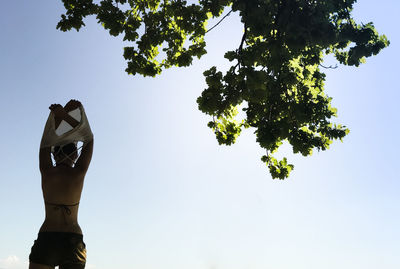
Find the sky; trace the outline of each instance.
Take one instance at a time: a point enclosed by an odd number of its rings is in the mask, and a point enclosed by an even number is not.
[[[240,43],[242,31],[238,16],[233,14],[206,36],[208,54],[188,68],[171,68],[155,79],[127,75],[124,71],[126,64],[122,56],[123,44],[120,38],[111,37],[91,17],[86,22],[87,26],[78,32],[63,33],[55,29],[63,9],[61,1],[47,0],[39,1],[16,0],[2,2],[0,14],[0,91],[2,126],[0,134],[2,153],[0,167],[0,269],[20,269],[28,267],[28,255],[44,218],[44,206],[41,193],[38,154],[41,136],[51,103],[65,104],[69,99],[79,99],[84,106],[95,138],[94,155],[86,177],[80,206],[79,221],[87,248],[87,268],[106,269],[334,269],[400,269],[400,215],[398,163],[399,134],[398,101],[400,97],[398,80],[399,38],[396,23],[400,3],[394,0],[358,1],[353,14],[357,22],[373,22],[380,33],[385,33],[391,42],[390,46],[358,68],[341,66],[327,71],[326,91],[339,113],[335,122],[346,125],[352,132],[341,141],[334,142],[329,150],[304,157],[292,154],[290,147],[284,146],[278,156],[285,156],[296,166],[289,179],[273,180],[260,158],[264,153],[255,140],[254,130],[246,129],[233,147],[219,146],[212,132],[206,125],[210,119],[198,110],[196,100],[206,86],[202,72],[215,64],[222,71],[230,65],[222,56],[226,50],[236,48]],[[327,65],[336,63],[329,59]]]

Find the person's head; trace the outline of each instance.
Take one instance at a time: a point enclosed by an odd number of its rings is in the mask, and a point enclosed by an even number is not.
[[[55,146],[53,150],[53,156],[56,163],[56,165],[63,164],[65,164],[69,166],[73,166],[78,156],[78,154],[77,147],[75,143],[70,143],[63,145],[59,146]]]

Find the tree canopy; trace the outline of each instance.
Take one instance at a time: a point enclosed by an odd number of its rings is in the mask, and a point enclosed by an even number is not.
[[[288,163],[286,157],[278,161],[273,155],[284,141],[289,141],[294,153],[300,153],[305,156],[311,155],[314,149],[327,150],[334,139],[342,139],[349,131],[346,127],[332,122],[332,118],[337,116],[337,110],[331,106],[331,98],[324,93],[325,74],[321,70],[324,57],[331,54],[343,65],[358,66],[368,57],[377,54],[390,43],[384,35],[379,35],[372,22],[357,24],[351,14],[355,0],[200,0],[196,1],[174,0],[62,0],[66,10],[57,26],[61,31],[78,30],[84,26],[84,18],[94,14],[98,22],[113,36],[123,36],[123,40],[130,42],[131,46],[124,47],[123,55],[127,62],[126,72],[133,75],[156,76],[164,69],[174,66],[190,66],[195,56],[199,58],[206,53],[205,35],[213,28],[207,30],[207,23],[209,19],[228,15],[233,11],[239,14],[243,27],[243,35],[236,50],[226,52],[224,56],[233,64],[224,74],[214,66],[204,72],[207,86],[197,101],[200,110],[213,118],[208,124],[213,131],[219,144],[230,145],[234,143],[243,128],[254,128],[257,142],[267,153],[260,159],[266,163],[273,178],[286,179],[294,166]],[[239,122],[236,118],[240,104],[246,117]]]

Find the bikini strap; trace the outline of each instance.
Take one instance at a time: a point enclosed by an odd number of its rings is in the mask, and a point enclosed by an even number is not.
[[[79,205],[79,202],[75,204],[70,205],[62,204],[57,204],[45,202],[45,204],[49,205],[53,205],[56,210],[60,209],[64,210],[67,215],[71,215],[71,211],[69,207],[75,206]]]

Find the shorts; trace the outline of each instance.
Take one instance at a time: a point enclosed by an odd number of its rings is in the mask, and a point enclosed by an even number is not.
[[[85,268],[86,258],[86,246],[83,240],[83,235],[74,233],[56,232],[40,232],[31,249],[31,253],[29,257],[30,262],[51,266],[59,266],[60,269],[81,269]]]

